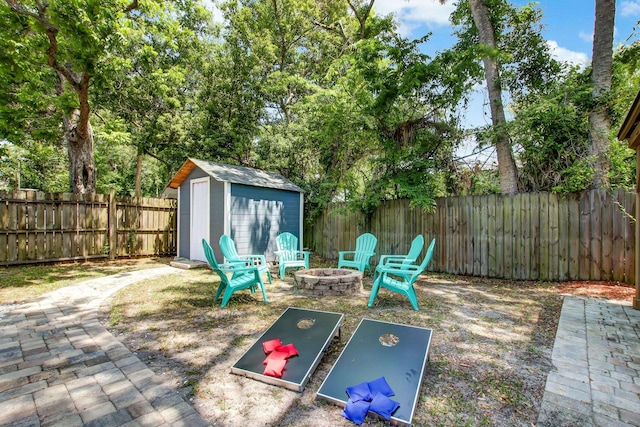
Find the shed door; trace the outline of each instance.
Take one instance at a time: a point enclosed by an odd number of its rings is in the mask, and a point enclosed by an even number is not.
[[[205,238],[208,242],[210,238],[209,231],[209,223],[210,219],[209,210],[209,178],[203,178],[201,179],[195,179],[191,181],[191,204],[190,208],[191,216],[190,239],[190,259],[195,260],[206,261],[201,240]]]

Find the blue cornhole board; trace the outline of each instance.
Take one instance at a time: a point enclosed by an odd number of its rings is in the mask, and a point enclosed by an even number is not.
[[[233,366],[231,370],[233,374],[241,375],[267,383],[287,388],[299,392],[303,391],[306,384],[317,367],[324,353],[334,337],[339,336],[344,314],[289,307],[283,313],[256,341]],[[266,357],[261,343],[278,338],[285,344],[294,343],[299,355],[288,359],[285,369],[281,378],[264,375],[265,366],[263,362]],[[306,321],[307,324],[312,323],[311,327],[305,328],[299,327],[300,321]]]
[[[424,372],[428,358],[428,354],[432,333],[430,329],[373,320],[363,318],[318,391],[316,399],[323,399],[344,407],[349,399],[345,388],[384,377],[395,394],[390,398],[400,403],[399,408],[391,415],[391,421],[396,424],[407,425],[411,424],[418,398]],[[398,337],[397,344],[390,346],[381,344],[381,337],[388,334]],[[383,337],[382,341],[388,343]]]

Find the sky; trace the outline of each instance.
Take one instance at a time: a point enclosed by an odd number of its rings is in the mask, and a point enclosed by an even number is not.
[[[582,66],[590,65],[595,14],[595,0],[541,0],[536,2],[542,11],[543,36],[547,41],[552,53],[557,59]],[[403,36],[410,38],[422,37],[429,32],[433,33],[423,48],[425,53],[432,55],[449,47],[455,43],[455,38],[451,36],[452,30],[448,18],[453,8],[451,0],[442,5],[438,0],[375,0],[374,7],[379,14],[394,13],[399,24],[399,30]],[[640,21],[640,0],[617,0],[614,36],[614,47],[630,43],[629,39]],[[488,104],[488,97],[484,86],[477,86],[467,109],[463,114],[462,124],[466,129],[491,124],[490,108]],[[493,147],[478,153],[475,138],[469,137],[457,148],[457,155],[470,163],[478,163],[487,166],[497,163]],[[511,0],[512,5],[521,6],[532,2],[523,0]],[[634,40],[639,39],[640,30],[636,30]]]
[[[542,11],[543,34],[555,57],[561,60],[584,66],[590,64],[595,13],[595,0],[543,0],[536,2]],[[450,0],[444,6],[437,0],[375,0],[374,7],[379,14],[393,13],[398,21],[401,34],[409,38],[418,38],[431,31],[432,35],[424,47],[425,53],[432,55],[451,46],[455,41],[448,18],[453,8]],[[640,20],[640,0],[617,0],[616,5],[614,47],[623,44],[629,44],[628,40]],[[490,117],[484,89],[479,88],[465,116],[465,122],[469,127],[490,124]],[[512,0],[512,4],[521,6],[531,2],[521,0]],[[636,40],[640,31],[636,31]]]
[[[557,59],[582,66],[589,65],[591,58],[593,33],[595,14],[595,0],[541,0],[536,2],[542,11],[543,36]],[[391,13],[395,15],[401,35],[413,39],[420,38],[429,32],[433,33],[428,42],[422,45],[423,51],[432,56],[448,48],[455,43],[449,18],[453,8],[453,1],[449,0],[443,5],[437,0],[375,0],[374,7],[376,13],[384,15]],[[630,43],[629,39],[634,33],[634,29],[640,20],[640,0],[617,0],[614,37],[614,47]],[[485,87],[478,87],[473,96],[468,109],[464,112],[463,125],[469,128],[490,124],[491,120]],[[460,148],[459,153],[465,155],[473,150],[475,143],[470,141],[468,146]],[[512,5],[521,6],[532,2],[524,0],[511,0]],[[638,28],[632,41],[640,38],[640,28]],[[211,0],[204,1],[211,4]]]

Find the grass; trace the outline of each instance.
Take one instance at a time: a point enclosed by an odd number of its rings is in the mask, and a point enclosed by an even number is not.
[[[340,415],[340,408],[315,400],[315,393],[362,317],[430,328],[434,330],[429,360],[413,425],[471,426],[528,426],[535,424],[544,388],[561,300],[549,284],[480,279],[442,275],[429,275],[416,286],[421,311],[414,311],[405,297],[382,290],[372,310],[366,307],[372,280],[365,276],[365,289],[361,294],[335,297],[308,297],[293,291],[291,274],[283,281],[276,279],[267,288],[270,304],[263,304],[259,292],[252,296],[246,289],[233,295],[227,307],[222,309],[212,300],[218,283],[213,274],[206,270],[194,270],[182,275],[132,285],[111,300],[109,319],[116,320],[114,330],[134,352],[139,346],[154,354],[155,360],[162,358],[179,385],[188,377],[190,381],[183,387],[185,395],[194,397],[194,404],[205,417],[219,425],[234,425],[240,422],[249,425],[350,425]],[[303,393],[299,394],[253,380],[229,374],[230,368],[288,306],[345,313],[341,341],[330,346]],[[313,265],[331,266],[331,262],[315,259]],[[155,330],[151,338],[144,339],[144,331]],[[186,372],[203,372],[197,379]],[[207,391],[194,394],[189,387]],[[247,394],[251,399],[229,398]],[[185,349],[184,339],[195,344]],[[257,405],[264,409],[258,412],[250,410]],[[368,420],[369,425],[385,425]],[[176,332],[184,337],[177,339]]]
[[[102,322],[152,369],[173,383],[207,420],[216,425],[312,425],[351,426],[340,416],[341,408],[315,399],[315,394],[344,346],[362,318],[366,318],[429,328],[433,330],[430,354],[414,418],[414,426],[529,426],[536,423],[547,374],[551,366],[549,361],[562,300],[550,284],[496,280],[429,274],[415,285],[421,311],[414,311],[405,297],[382,289],[372,309],[366,308],[372,279],[366,275],[363,293],[333,297],[308,297],[292,291],[292,275],[267,285],[270,304],[263,303],[259,292],[253,295],[246,290],[235,293],[224,310],[212,301],[218,282],[212,271],[200,269],[128,286],[112,297],[103,308]],[[345,313],[341,340],[333,341],[303,392],[298,393],[228,373],[231,367],[262,333],[290,306]],[[52,289],[105,275],[166,264],[166,260],[151,260],[140,264],[132,262],[48,265],[0,269],[0,302],[22,301]],[[312,266],[335,266],[333,262],[314,258]],[[366,420],[365,425],[386,425],[380,421]]]
[[[43,264],[0,267],[0,304],[7,304],[23,302],[45,293],[76,283],[119,273],[157,267],[168,264],[169,258],[142,258],[138,259],[111,261],[73,262],[49,264]]]

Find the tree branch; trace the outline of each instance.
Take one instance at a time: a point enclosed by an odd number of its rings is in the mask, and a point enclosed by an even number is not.
[[[125,14],[126,13],[130,12],[139,8],[139,4],[138,0],[133,0],[124,10]]]

